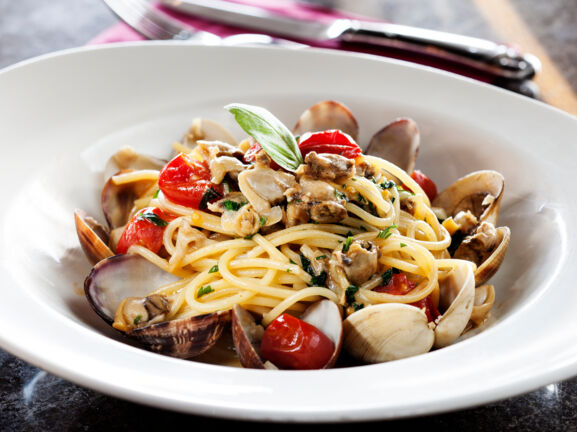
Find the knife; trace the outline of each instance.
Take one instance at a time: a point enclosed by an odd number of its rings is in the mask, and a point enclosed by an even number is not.
[[[489,76],[490,80],[523,81],[532,79],[540,69],[540,62],[536,57],[528,53],[524,54],[509,46],[483,39],[443,32],[395,24],[338,18],[327,22],[303,20],[273,13],[263,8],[219,0],[161,0],[160,3],[170,9],[224,24],[253,29],[282,37],[308,42],[314,41],[320,46],[328,42],[336,42],[350,46],[391,49],[393,53],[408,52],[470,70],[472,75]]]

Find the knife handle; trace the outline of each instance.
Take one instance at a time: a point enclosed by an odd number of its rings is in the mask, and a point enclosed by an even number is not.
[[[349,43],[374,45],[403,50],[407,50],[420,54],[424,54],[466,66],[490,75],[509,80],[525,80],[533,78],[540,68],[538,60],[530,54],[522,55],[512,47],[482,39],[437,31],[387,23],[376,23],[354,20],[347,20],[347,25],[340,28],[347,28],[340,36],[341,40]]]

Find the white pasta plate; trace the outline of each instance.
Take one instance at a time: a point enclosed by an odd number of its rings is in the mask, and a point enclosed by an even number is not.
[[[119,398],[170,410],[232,419],[307,422],[337,422],[398,418],[457,410],[518,395],[577,375],[576,274],[577,207],[575,189],[577,119],[541,102],[437,70],[375,57],[315,50],[244,47],[209,47],[159,42],[85,48],[52,54],[9,67],[0,73],[1,169],[3,188],[0,324],[0,346],[26,361],[70,381]],[[407,359],[380,364],[316,371],[251,370],[178,359],[156,354],[126,343],[94,313],[83,296],[83,281],[91,268],[78,245],[72,213],[76,207],[99,216],[99,194],[105,160],[120,147],[128,144],[143,152],[165,157],[196,116],[212,118],[243,135],[224,105],[235,102],[264,106],[289,125],[311,104],[330,98],[345,103],[359,120],[360,143],[395,117],[411,116],[421,128],[422,140],[417,166],[443,187],[470,171],[489,168],[502,172],[507,182],[498,222],[511,228],[512,240],[504,263],[492,281],[498,294],[490,321],[478,332],[450,346]]]

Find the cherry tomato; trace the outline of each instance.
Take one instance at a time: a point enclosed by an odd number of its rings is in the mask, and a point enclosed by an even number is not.
[[[419,170],[414,170],[411,174],[411,178],[421,187],[428,197],[431,202],[437,196],[437,188],[435,183],[427,176]]]
[[[336,129],[317,132],[307,133],[300,137],[298,145],[304,158],[309,152],[314,151],[318,153],[323,153],[338,154],[350,159],[353,159],[362,154],[362,150],[354,140],[348,134]]]
[[[410,304],[413,306],[417,306],[419,309],[423,309],[427,317],[428,322],[435,321],[440,315],[440,314],[435,305],[432,299],[431,295],[430,295],[418,301]]]
[[[221,185],[210,182],[211,175],[210,170],[206,161],[200,161],[193,159],[185,154],[181,153],[171,160],[162,170],[159,177],[159,187],[163,194],[171,201],[177,204],[196,209],[203,207],[209,202],[211,202],[221,197],[223,191]]]
[[[145,247],[155,253],[158,253],[162,246],[163,242],[163,236],[165,228],[170,218],[160,209],[156,207],[148,207],[138,212],[130,221],[125,228],[116,248],[116,253],[121,254],[126,253],[131,246],[136,244]]]
[[[270,361],[281,369],[319,369],[326,365],[334,351],[335,345],[327,336],[314,326],[288,314],[282,314],[273,321],[265,330],[261,343],[261,354],[264,359]]]
[[[396,295],[405,295],[415,288],[415,284],[408,279],[405,273],[395,273],[386,285],[374,288],[374,291]],[[440,315],[432,299],[431,295],[430,295],[416,302],[409,303],[409,305],[417,307],[420,309],[424,309],[426,315],[429,322],[433,321]]]
[[[374,288],[374,291],[382,293],[397,295],[404,295],[408,293],[415,287],[414,283],[408,280],[406,274],[402,273],[394,273],[389,282],[385,285]]]

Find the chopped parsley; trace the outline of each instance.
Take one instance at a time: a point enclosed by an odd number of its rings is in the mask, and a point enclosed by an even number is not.
[[[140,314],[136,316],[133,322],[134,325],[139,325],[137,324],[141,321],[142,317],[142,314],[141,316]]]
[[[398,226],[394,224],[388,226],[383,230],[379,231],[378,235],[377,233],[377,238],[383,239],[387,239],[389,237],[393,234],[391,231],[392,230],[398,228]]]
[[[328,257],[325,255],[319,255],[321,256],[317,256],[316,259],[317,260],[325,259]]]
[[[260,216],[259,223],[260,226],[264,226],[267,222],[268,220],[266,217],[262,216]]]
[[[321,273],[317,275],[314,270],[309,259],[301,253],[300,256],[301,263],[303,270],[311,276],[311,286],[325,286],[326,280],[328,275],[326,271],[322,271]]]
[[[387,181],[381,183],[380,186],[383,189],[389,189],[396,186],[396,184],[395,182],[391,180],[387,180]]]
[[[152,211],[146,211],[138,216],[136,220],[142,220],[147,221],[155,225],[160,227],[164,227],[168,225],[168,222],[163,219]]]
[[[199,298],[214,291],[210,285],[207,285],[200,288],[197,293],[197,298]]]
[[[219,269],[218,265],[214,265],[208,272],[209,273],[215,273],[219,271]]]
[[[353,238],[352,236],[348,236],[344,245],[343,246],[342,250],[343,252],[347,252],[349,249],[352,242]]]
[[[160,194],[160,189],[157,189],[153,196],[153,200],[154,199],[158,198],[159,192]]]
[[[408,245],[404,243],[400,243],[400,247],[402,248],[407,246]]]
[[[355,297],[358,291],[359,291],[359,287],[355,285],[350,285],[345,291],[346,303],[350,305],[353,309],[355,311],[357,311],[363,308],[364,304],[360,303],[356,303],[356,301]]]
[[[232,200],[225,200],[223,203],[224,206],[226,210],[234,211],[238,211],[243,205],[247,204],[246,202],[242,203],[237,202]]]
[[[393,275],[396,274],[400,273],[401,272],[397,269],[395,268],[391,268],[387,270],[382,274],[383,284],[384,285],[388,285],[392,279]]]

